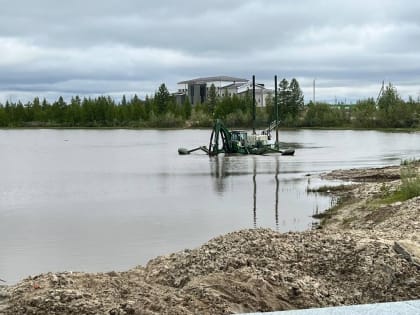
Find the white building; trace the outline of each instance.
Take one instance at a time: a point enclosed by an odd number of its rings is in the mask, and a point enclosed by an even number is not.
[[[271,89],[265,88],[264,84],[255,84],[255,98],[256,106],[259,107],[265,107],[267,104],[267,99],[271,98],[274,94],[274,91]],[[252,98],[252,83],[248,83],[241,86],[240,86],[237,92],[237,94],[241,97],[243,97],[247,94],[251,96]]]
[[[244,98],[248,90],[248,92],[252,98],[252,84],[246,79],[227,76],[216,76],[212,77],[204,77],[178,82],[178,92],[174,94],[178,103],[183,103],[187,97],[192,105],[203,103],[207,100],[211,86],[214,85],[216,89],[216,95],[220,97],[237,95]],[[266,98],[274,93],[272,90],[265,88],[263,84],[256,84],[255,89],[256,106],[262,107],[266,106]]]

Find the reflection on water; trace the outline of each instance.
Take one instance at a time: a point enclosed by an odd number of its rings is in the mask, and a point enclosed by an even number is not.
[[[257,169],[256,164],[256,157],[253,157],[253,218],[254,228],[258,227],[257,226],[257,206],[256,199],[257,193],[256,174],[257,174],[256,169]]]
[[[276,184],[275,203],[275,216],[276,230],[280,229],[279,228],[278,211],[278,204],[279,198],[278,200],[279,190],[279,177],[278,179],[279,171],[279,158],[277,155],[276,160],[276,169],[275,178]]]
[[[213,180],[213,187],[215,192],[223,197],[227,193],[237,196],[234,202],[239,205],[244,203],[247,199],[247,187],[252,183],[250,205],[252,209],[252,224],[253,228],[262,227],[270,227],[278,231],[310,229],[314,223],[311,215],[323,210],[329,205],[330,196],[315,193],[307,193],[308,189],[320,183],[319,178],[313,185],[310,178],[294,173],[280,173],[280,164],[288,158],[275,154],[268,156],[240,156],[226,156],[222,154],[210,159],[210,173]],[[279,220],[279,206],[283,211],[282,226]],[[289,199],[292,205],[290,211],[286,203]],[[278,203],[281,198],[285,202],[284,206]],[[272,214],[271,219],[267,215],[271,208]],[[307,211],[303,218],[301,210]],[[243,192],[237,191],[241,188]],[[280,198],[281,193],[284,197]]]
[[[279,180],[278,175],[279,177],[279,156],[275,154],[275,158],[276,166],[274,176],[276,185],[275,186],[275,202],[274,206],[275,216],[274,214],[275,221],[275,225],[277,232],[279,229],[278,204],[279,200]],[[254,187],[253,194],[253,225],[255,229],[257,226],[257,179],[256,181],[257,173],[257,158],[253,156],[253,189]]]

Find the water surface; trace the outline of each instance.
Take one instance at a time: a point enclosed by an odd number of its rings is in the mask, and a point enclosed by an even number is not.
[[[386,133],[374,131],[321,131],[305,130],[280,132],[280,141],[299,144],[295,157],[273,155],[265,156],[221,156],[212,158],[200,153],[183,156],[177,154],[178,147],[191,148],[208,143],[210,130],[42,130],[0,130],[0,278],[12,283],[32,274],[50,271],[96,271],[123,270],[146,262],[155,256],[197,246],[215,236],[243,228],[267,227],[280,231],[298,231],[310,228],[313,221],[310,215],[329,206],[330,198],[306,193],[306,188],[321,185],[313,174],[340,168],[364,167],[399,164],[401,159],[420,158],[420,133]]]

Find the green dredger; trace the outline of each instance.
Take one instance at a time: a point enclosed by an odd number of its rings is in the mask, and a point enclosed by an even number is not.
[[[254,154],[259,155],[269,153],[279,153],[283,155],[294,155],[295,150],[293,149],[280,150],[277,144],[271,140],[271,131],[273,128],[273,124],[266,130],[262,131],[262,133],[258,135],[253,133],[249,134],[245,131],[237,130],[231,131],[226,128],[220,120],[216,120],[211,134],[209,146],[210,147],[202,146],[189,150],[185,148],[179,148],[178,153],[182,155],[190,154],[192,152],[199,150],[206,152],[210,156],[214,156],[221,153],[230,154],[244,154],[242,155]]]

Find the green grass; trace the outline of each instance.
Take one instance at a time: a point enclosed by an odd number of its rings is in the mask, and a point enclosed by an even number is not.
[[[380,205],[387,204],[391,204],[395,202],[400,202],[404,201],[408,199],[401,191],[398,190],[384,197],[376,202],[373,202],[373,204]]]
[[[420,160],[416,160],[415,158],[408,158],[410,159],[405,159],[401,160],[400,165],[403,166],[411,166],[416,165],[420,163]]]
[[[388,187],[384,184],[381,188],[382,197],[370,203],[377,206],[383,204],[390,204],[396,202],[401,202],[415,197],[420,196],[420,175],[416,167],[419,161],[411,160],[405,160],[401,161],[402,165],[400,173],[401,177],[401,183],[397,190],[393,192],[390,191]]]
[[[345,205],[348,204],[352,203],[353,201],[351,198],[347,197],[342,197],[338,198],[334,206],[320,213],[314,214],[312,216],[313,218],[321,220],[320,225],[323,226],[327,220],[328,220],[335,216],[339,209]]]
[[[402,168],[401,171],[401,180],[402,182],[399,190],[404,198],[409,199],[419,196],[420,196],[420,177],[419,173],[417,169],[414,165],[409,165],[407,166]]]

